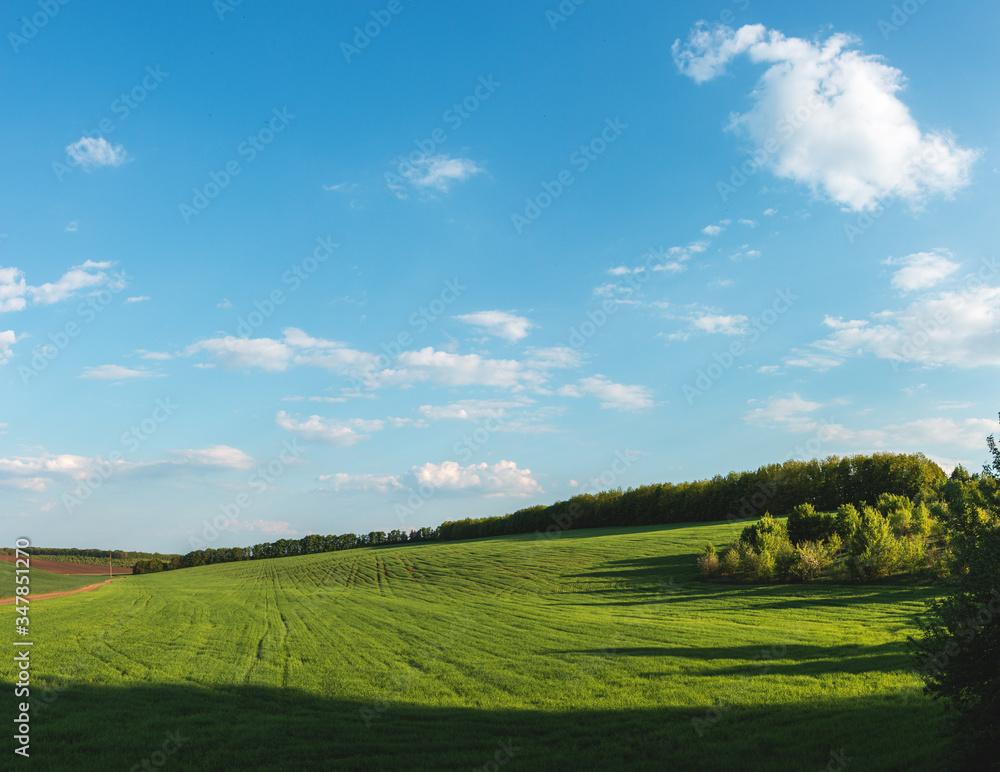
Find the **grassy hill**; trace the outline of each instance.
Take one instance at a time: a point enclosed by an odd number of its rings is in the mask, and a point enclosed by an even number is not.
[[[587,769],[710,769],[813,770],[827,767],[833,750],[850,757],[849,770],[939,769],[945,748],[935,736],[939,708],[917,694],[902,644],[932,587],[911,584],[738,586],[700,582],[693,558],[707,540],[723,544],[740,532],[731,524],[570,531],[544,544],[527,535],[467,542],[433,543],[227,564],[121,579],[94,592],[41,602],[33,607],[33,769],[127,769],[161,751],[168,735],[180,732],[180,748],[166,756],[169,769],[474,769],[547,770],[573,765]],[[13,629],[13,607],[3,607],[0,625]],[[0,660],[0,678],[12,681],[12,661]],[[42,705],[41,681],[57,686]]]

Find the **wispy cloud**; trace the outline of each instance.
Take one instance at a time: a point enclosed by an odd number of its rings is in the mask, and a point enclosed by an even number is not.
[[[456,316],[457,320],[474,326],[490,335],[514,342],[525,338],[536,325],[525,317],[507,311],[491,310]]]

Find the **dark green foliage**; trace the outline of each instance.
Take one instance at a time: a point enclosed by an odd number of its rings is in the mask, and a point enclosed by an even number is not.
[[[940,488],[948,480],[939,466],[921,454],[876,453],[870,456],[832,457],[823,460],[791,461],[766,466],[753,471],[716,475],[713,479],[675,484],[667,483],[577,496],[548,506],[535,506],[506,515],[444,522],[440,528],[440,540],[457,540],[536,532],[541,537],[557,536],[562,531],[581,528],[648,525],[756,518],[768,511],[780,517],[789,514],[796,505],[806,502],[821,510],[833,511],[842,504],[877,500],[884,492],[911,498]],[[821,530],[832,532],[825,520]]]
[[[162,561],[153,559],[147,560],[140,560],[133,564],[132,569],[132,574],[145,574],[161,572],[165,570],[166,564]]]
[[[787,526],[789,540],[795,545],[810,541],[818,541],[828,539],[833,533],[837,532],[837,520],[834,515],[817,513],[811,504],[805,503],[795,507],[788,518]]]
[[[845,541],[850,540],[861,525],[861,517],[856,507],[852,504],[844,504],[837,509],[836,518],[836,527],[838,535]]]
[[[784,514],[803,501],[828,509],[868,496],[876,499],[883,492],[914,497],[922,488],[943,486],[947,478],[938,466],[921,454],[881,454],[775,464],[750,472],[737,473],[689,483],[649,485],[623,491],[619,488],[592,494],[582,494],[549,506],[537,505],[506,515],[444,522],[437,529],[423,528],[406,533],[397,530],[356,535],[309,535],[298,540],[285,539],[241,548],[209,548],[189,552],[167,568],[207,565],[244,560],[312,554],[358,548],[438,540],[447,541],[531,533],[547,539],[569,529],[651,525],[754,517],[768,509]],[[803,539],[822,539],[835,531],[834,517],[820,514]],[[773,555],[765,559],[758,575],[764,573]]]
[[[744,528],[740,538],[740,542],[751,547],[756,550],[762,549],[763,545],[763,534],[777,534],[781,540],[787,538],[786,525],[782,522],[774,519],[769,513],[765,513],[758,522]]]
[[[954,531],[952,543],[959,572],[950,596],[929,604],[927,616],[919,622],[923,635],[920,640],[910,639],[910,646],[925,684],[925,692],[954,709],[953,722],[959,765],[965,769],[1000,769],[1000,510],[995,497],[995,483],[1000,474],[1000,451],[991,435],[987,440],[993,461],[984,467],[982,483],[975,492],[969,488],[974,480],[953,475],[949,483],[949,525]]]

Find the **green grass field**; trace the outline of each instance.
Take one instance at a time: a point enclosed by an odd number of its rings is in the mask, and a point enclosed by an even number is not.
[[[86,575],[61,575],[30,568],[30,594],[35,595],[72,590],[76,589],[103,581],[108,576]],[[15,564],[0,560],[0,599],[9,598],[15,596]]]
[[[700,582],[694,559],[708,538],[721,545],[739,534],[730,524],[571,531],[546,544],[530,536],[373,549],[222,565],[120,579],[94,592],[40,602],[32,607],[33,659],[32,769],[128,769],[151,758],[166,770],[298,769],[490,770],[617,769],[821,770],[842,750],[851,770],[937,770],[945,759],[939,707],[917,693],[903,644],[923,601],[937,590],[913,583],[742,586]],[[8,656],[0,664],[5,689],[12,689],[13,664]],[[160,756],[168,733],[180,733],[180,749]],[[13,607],[2,607],[0,621],[13,635]]]

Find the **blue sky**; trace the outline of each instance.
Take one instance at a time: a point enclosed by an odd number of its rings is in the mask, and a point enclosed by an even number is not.
[[[187,551],[198,542],[225,547],[305,534],[433,526],[448,518],[500,514],[584,491],[701,478],[787,459],[881,450],[924,452],[944,465],[980,466],[996,417],[1000,276],[995,241],[1000,133],[995,34],[1000,10],[977,3],[633,3],[480,3],[445,7],[409,2],[287,4],[201,0],[143,5],[9,2],[2,17],[6,138],[0,153],[0,491],[6,544],[19,535],[44,545]]]

